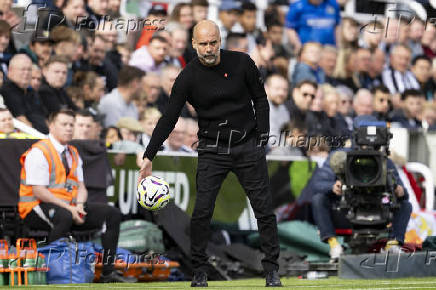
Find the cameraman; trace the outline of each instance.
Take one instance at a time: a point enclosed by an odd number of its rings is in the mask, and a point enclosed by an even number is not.
[[[332,153],[329,156],[320,169],[316,171],[314,186],[314,194],[312,200],[312,206],[314,218],[320,232],[321,241],[329,243],[330,249],[331,262],[337,260],[343,251],[342,247],[338,242],[336,238],[335,228],[332,221],[331,210],[334,203],[339,202],[342,192],[342,184],[330,166],[330,160]],[[408,194],[405,189],[393,162],[389,158],[387,161],[387,168],[393,170],[396,187],[394,192],[398,198],[400,207],[394,212],[392,224],[392,229],[389,233],[388,241],[385,250],[398,251],[400,247],[404,242],[404,237],[412,209],[412,207],[408,200]],[[361,122],[369,122],[378,121],[374,116],[363,115],[355,118],[353,125],[355,129],[358,128]],[[347,151],[347,147],[343,150]]]

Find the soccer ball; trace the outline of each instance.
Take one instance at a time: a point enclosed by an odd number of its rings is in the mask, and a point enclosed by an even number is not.
[[[170,199],[169,189],[169,185],[166,181],[159,177],[155,176],[149,176],[141,180],[142,181],[138,184],[137,193],[137,199],[139,204],[144,208],[151,211],[156,211],[161,209],[165,207],[168,203]]]

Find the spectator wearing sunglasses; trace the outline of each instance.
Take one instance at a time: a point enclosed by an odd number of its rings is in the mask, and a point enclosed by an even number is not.
[[[292,91],[292,96],[288,103],[286,104],[290,113],[290,117],[291,121],[306,122],[307,114],[312,104],[314,98],[315,98],[318,86],[315,82],[309,80],[305,80],[296,84]]]

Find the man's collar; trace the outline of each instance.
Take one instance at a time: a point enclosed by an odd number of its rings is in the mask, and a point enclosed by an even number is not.
[[[60,142],[56,140],[52,134],[48,134],[50,135],[48,137],[51,142],[54,146],[57,152],[62,153],[67,147],[67,145],[63,145],[59,143]]]

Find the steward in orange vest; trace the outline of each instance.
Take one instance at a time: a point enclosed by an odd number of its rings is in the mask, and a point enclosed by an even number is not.
[[[45,139],[39,141],[36,143],[20,157],[20,163],[22,167],[21,171],[20,182],[18,210],[21,218],[24,219],[33,208],[41,202],[33,195],[32,189],[32,185],[26,185],[26,172],[24,164],[27,155],[33,148],[37,148],[42,151],[49,165],[49,184],[47,188],[53,195],[71,205],[75,205],[78,189],[78,177],[75,175],[79,160],[79,155],[77,150],[74,146],[68,145],[68,149],[72,157],[72,165],[67,177],[66,170],[57,151],[49,139]]]

